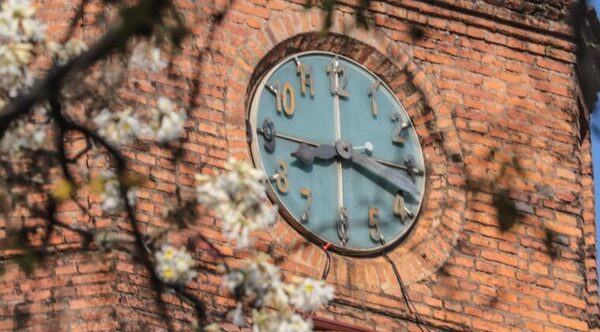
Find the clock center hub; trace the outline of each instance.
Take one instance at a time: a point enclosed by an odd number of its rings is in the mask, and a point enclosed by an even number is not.
[[[344,140],[338,140],[335,144],[336,150],[340,158],[347,160],[352,158],[352,154],[353,150],[352,145],[348,142]]]

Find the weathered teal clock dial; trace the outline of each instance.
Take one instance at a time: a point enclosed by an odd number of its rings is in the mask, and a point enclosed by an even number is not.
[[[256,166],[263,169],[269,181],[271,198],[277,203],[286,219],[300,232],[319,244],[330,243],[332,249],[344,254],[357,255],[370,255],[381,251],[399,241],[409,230],[416,221],[425,190],[425,166],[422,152],[416,132],[406,112],[389,88],[375,75],[352,60],[339,55],[323,52],[305,52],[285,59],[272,68],[259,82],[255,89],[249,115],[249,129],[252,133],[251,150]]]

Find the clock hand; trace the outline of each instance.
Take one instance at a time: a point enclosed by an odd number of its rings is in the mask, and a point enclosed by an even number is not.
[[[351,144],[343,140],[336,141],[336,149],[339,157],[348,160],[354,164],[359,166],[387,181],[396,187],[396,189],[411,194],[413,197],[418,198],[418,189],[409,177],[401,173],[388,169],[374,159],[363,154],[355,153]]]
[[[365,155],[356,153],[357,154],[352,154],[350,161],[359,166],[387,181],[393,185],[399,190],[411,194],[413,197],[418,198],[418,189],[411,179],[402,173],[388,169],[372,158]]]
[[[315,158],[323,160],[329,160],[337,157],[338,158],[349,161],[365,169],[371,173],[389,182],[396,187],[396,189],[410,194],[416,198],[419,194],[418,189],[409,177],[401,173],[389,169],[380,164],[377,160],[360,153],[354,153],[352,146],[347,142],[343,140],[338,140],[334,146],[322,144],[315,147],[311,147],[306,144],[300,144],[299,148],[291,154],[304,164],[309,166],[313,164]]]
[[[331,145],[319,145],[316,147],[312,147],[304,143],[299,145],[297,150],[291,153],[291,156],[295,157],[299,160],[304,164],[309,166],[313,164],[315,158],[322,160],[329,160],[335,158],[337,155],[336,148]]]
[[[424,175],[423,171],[416,168],[412,166],[412,171],[409,167],[388,161],[375,158],[371,158],[379,163],[394,168],[400,169],[408,172],[411,171],[415,175]],[[321,146],[316,142],[288,135],[277,132],[273,136],[289,141],[302,144],[303,143],[310,146],[315,147]],[[257,128],[256,131],[260,134],[264,136],[266,132],[261,128]]]

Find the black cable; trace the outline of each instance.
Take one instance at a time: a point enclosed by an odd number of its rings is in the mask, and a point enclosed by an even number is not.
[[[326,256],[326,262],[323,271],[321,279],[325,281],[330,271],[331,265],[331,253],[328,251],[329,245],[328,246],[329,243],[319,247],[325,252]]]
[[[430,332],[430,330],[425,326],[423,321],[413,304],[410,300],[404,284],[395,263],[391,260],[387,254],[383,254],[384,259],[389,262],[392,268],[401,290],[403,298],[405,302],[410,313],[414,314],[416,319],[416,323],[421,331],[426,331]]]

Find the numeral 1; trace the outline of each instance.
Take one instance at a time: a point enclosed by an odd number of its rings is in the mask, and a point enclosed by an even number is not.
[[[300,79],[301,92],[302,96],[306,96],[306,87],[308,87],[310,92],[310,96],[314,98],[315,92],[315,87],[314,74],[312,66],[304,64],[295,59],[297,66],[297,74],[299,75]]]
[[[382,244],[386,243],[381,232],[379,228],[379,209],[377,208],[369,208],[369,234],[371,238],[374,242],[379,242]]]
[[[300,218],[300,222],[304,223],[308,222],[310,218],[310,213],[312,202],[312,193],[310,189],[303,186],[300,190],[301,197],[306,199],[307,200],[305,206],[304,205],[304,210]]]
[[[378,107],[376,99],[376,92],[378,89],[381,83],[379,80],[376,80],[370,87],[368,91],[368,95],[370,96],[371,102],[371,109],[373,117],[378,115]]]

